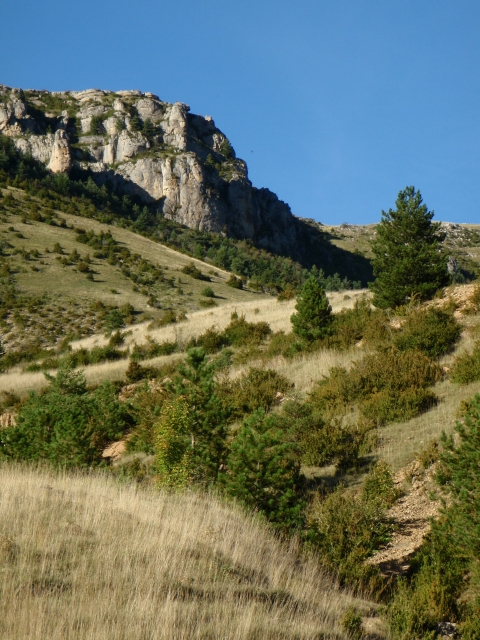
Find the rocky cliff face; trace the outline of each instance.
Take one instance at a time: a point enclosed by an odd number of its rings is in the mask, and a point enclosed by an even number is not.
[[[13,89],[0,84],[0,133],[11,137],[18,149],[45,163],[52,172],[68,172],[75,166],[90,170],[99,184],[109,181],[118,191],[136,195],[146,202],[153,203],[165,216],[189,227],[222,233],[232,237],[252,239],[258,246],[280,253],[298,257],[311,229],[292,214],[288,205],[267,189],[255,189],[248,178],[246,163],[236,157],[226,137],[216,126],[211,117],[191,114],[188,106],[181,103],[169,104],[152,94],[135,91],[109,92],[95,89],[78,92],[53,93],[44,91]]]

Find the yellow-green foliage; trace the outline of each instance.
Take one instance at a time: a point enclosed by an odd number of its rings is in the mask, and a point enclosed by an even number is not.
[[[193,451],[191,441],[192,421],[186,404],[180,398],[173,401],[167,402],[163,405],[158,422],[154,425],[155,435],[155,443],[158,478],[159,485],[177,488],[182,488],[190,484],[192,479],[192,455]]]
[[[425,410],[435,402],[436,396],[426,388],[442,378],[441,368],[423,353],[413,351],[399,352],[390,350],[368,355],[353,365],[350,371],[340,367],[331,368],[329,377],[319,382],[310,395],[311,401],[320,409],[331,415],[344,414],[352,404],[357,404],[362,414],[367,418],[382,424],[393,421],[409,419]]]
[[[451,376],[452,381],[461,384],[468,384],[480,379],[480,340],[476,340],[472,354],[464,353],[460,355],[455,359],[452,367]]]

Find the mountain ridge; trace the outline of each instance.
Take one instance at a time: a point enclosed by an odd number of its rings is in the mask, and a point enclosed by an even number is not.
[[[54,173],[68,173],[79,169],[90,171],[96,183],[100,185],[107,183],[120,193],[136,196],[167,218],[194,229],[219,233],[233,238],[252,240],[257,246],[299,260],[305,253],[305,249],[312,250],[318,233],[314,225],[293,215],[289,206],[268,189],[254,187],[249,179],[246,162],[236,157],[228,138],[216,126],[211,116],[202,116],[190,113],[190,106],[180,102],[170,103],[163,101],[155,94],[136,90],[111,92],[95,89],[65,92],[52,92],[31,89],[23,90],[0,85],[0,133],[12,138],[17,149],[41,161]]]

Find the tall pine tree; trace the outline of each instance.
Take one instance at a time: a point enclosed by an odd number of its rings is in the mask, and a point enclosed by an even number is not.
[[[331,307],[325,292],[315,275],[311,275],[303,287],[301,292],[298,296],[295,308],[298,313],[291,315],[291,320],[293,327],[293,332],[300,338],[308,342],[313,342],[317,340],[325,338],[330,332],[330,327],[332,319],[331,311]]]
[[[372,245],[374,255],[373,267],[376,280],[369,286],[374,293],[373,304],[380,308],[393,308],[406,303],[412,299],[424,300],[432,298],[437,290],[448,283],[447,257],[441,250],[444,235],[440,230],[440,224],[432,222],[434,212],[427,209],[418,190],[411,186],[399,192],[396,202],[396,209],[382,212],[382,218],[376,230],[376,237]]]

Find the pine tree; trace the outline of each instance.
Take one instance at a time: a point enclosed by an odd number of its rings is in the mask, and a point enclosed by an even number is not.
[[[315,275],[311,275],[303,287],[301,292],[297,298],[296,309],[297,313],[291,316],[291,320],[293,327],[293,332],[300,338],[309,342],[313,342],[325,338],[330,332],[330,327],[332,319],[331,312],[331,307],[324,290],[318,281]]]
[[[247,506],[262,511],[270,521],[280,528],[287,530],[300,526],[303,520],[303,503],[300,496],[300,468],[295,452],[296,446],[280,428],[276,427],[274,419],[270,416],[266,416],[263,410],[259,409],[244,421],[233,442],[227,464],[228,472],[221,478],[227,495],[237,498]]]
[[[432,223],[434,212],[428,210],[422,199],[420,192],[411,186],[399,192],[396,202],[396,210],[382,211],[382,218],[376,230],[376,237],[371,248],[374,254],[373,267],[376,280],[369,286],[374,293],[373,304],[380,308],[392,308],[404,304],[413,299],[424,300],[432,298],[437,290],[448,283],[447,256],[441,252],[441,244],[445,236],[439,231],[440,223]]]
[[[150,118],[146,118],[144,122],[142,128],[142,134],[149,140],[151,140],[156,134],[156,128],[154,124],[152,122]]]
[[[170,388],[177,397],[181,397],[187,407],[191,418],[190,427],[190,436],[193,453],[193,463],[195,470],[195,481],[204,484],[209,484],[216,481],[221,466],[225,461],[227,450],[226,446],[227,428],[229,412],[215,391],[215,383],[214,379],[215,369],[214,364],[208,363],[204,351],[201,347],[188,350],[186,362],[178,368],[179,373]]]

